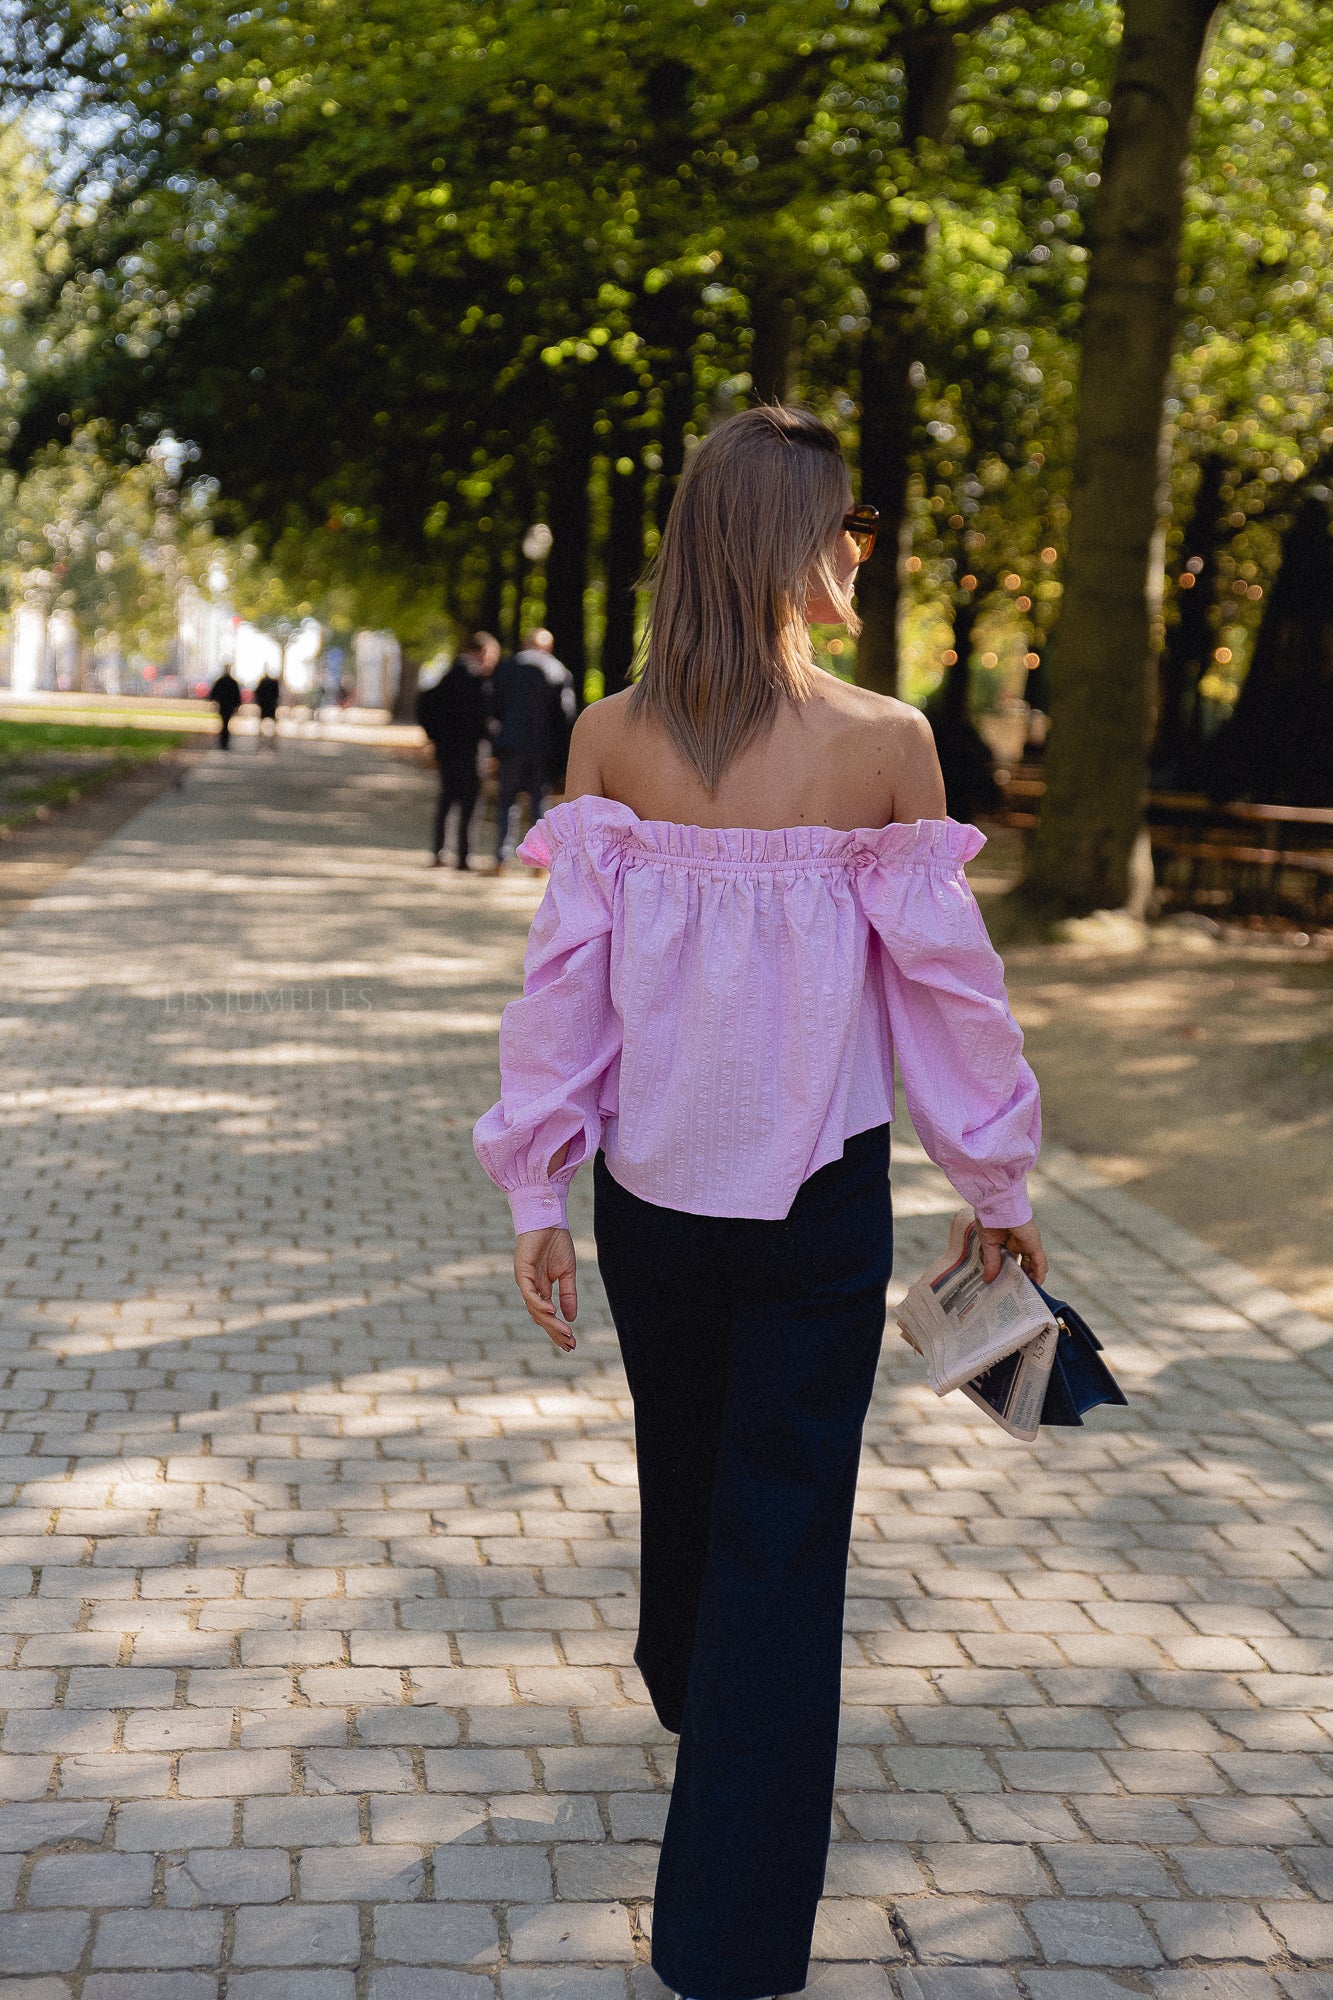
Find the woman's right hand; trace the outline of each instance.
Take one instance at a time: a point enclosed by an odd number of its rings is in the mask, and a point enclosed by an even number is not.
[[[531,1318],[556,1346],[567,1353],[575,1348],[576,1340],[568,1325],[577,1315],[576,1260],[572,1238],[565,1228],[552,1227],[519,1233],[514,1250],[514,1275],[525,1306]],[[553,1291],[558,1292],[559,1313],[552,1302]]]
[[[983,1278],[988,1284],[998,1276],[1002,1266],[1002,1253],[1007,1250],[1018,1260],[1025,1273],[1034,1284],[1042,1285],[1047,1275],[1048,1265],[1038,1228],[1034,1220],[1023,1225],[1009,1228],[981,1228],[983,1248]]]

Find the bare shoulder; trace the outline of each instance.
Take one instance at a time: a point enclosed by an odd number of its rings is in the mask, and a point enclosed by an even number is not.
[[[822,700],[840,734],[850,727],[880,747],[893,749],[896,754],[910,757],[924,745],[934,745],[928,721],[920,710],[894,697],[829,677],[828,684],[821,691]]]
[[[821,693],[837,736],[860,758],[863,754],[873,766],[877,782],[887,789],[886,817],[898,820],[942,817],[947,809],[931,725],[920,710],[897,698],[833,679]]]
[[[625,690],[590,703],[578,716],[571,735],[565,794],[567,798],[604,793],[606,770],[623,736],[629,718],[626,707],[630,690]]]

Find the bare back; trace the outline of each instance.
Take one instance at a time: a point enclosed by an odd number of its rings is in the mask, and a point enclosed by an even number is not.
[[[945,794],[931,732],[922,714],[908,705],[820,673],[815,694],[803,703],[783,702],[769,731],[729,765],[712,794],[654,719],[633,713],[626,692],[592,703],[575,725],[569,761],[566,797],[602,795],[628,807],[640,818],[713,828],[744,827],[767,830],[806,824],[845,830],[946,816]]]

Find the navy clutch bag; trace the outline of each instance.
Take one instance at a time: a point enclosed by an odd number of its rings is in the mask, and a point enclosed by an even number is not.
[[[1041,1424],[1062,1427],[1082,1426],[1084,1412],[1102,1404],[1127,1405],[1127,1399],[1102,1357],[1100,1341],[1075,1308],[1050,1296],[1043,1288],[1037,1287],[1059,1328],[1056,1351],[1040,1420]]]

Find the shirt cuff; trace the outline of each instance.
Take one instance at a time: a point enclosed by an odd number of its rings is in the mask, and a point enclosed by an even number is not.
[[[976,1219],[984,1228],[1018,1228],[1033,1220],[1033,1212],[1027,1193],[1025,1176],[1003,1193],[988,1197],[973,1204]]]
[[[567,1209],[567,1189],[548,1184],[530,1185],[507,1191],[516,1234],[548,1228],[568,1228]]]

